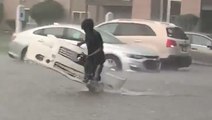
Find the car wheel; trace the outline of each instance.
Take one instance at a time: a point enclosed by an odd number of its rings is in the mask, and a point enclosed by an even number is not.
[[[170,65],[169,70],[178,71],[179,67],[177,66],[171,66]]]
[[[122,70],[122,66],[121,62],[119,58],[113,55],[106,55],[106,57],[105,66],[109,68],[111,70],[117,71],[121,71]]]
[[[26,56],[27,50],[27,48],[24,48],[22,51],[20,60],[23,61],[24,61]]]
[[[179,67],[178,66],[176,63],[177,62],[173,62],[168,60],[162,60],[161,63],[161,69],[166,70],[170,70],[174,71],[172,70],[177,71]]]

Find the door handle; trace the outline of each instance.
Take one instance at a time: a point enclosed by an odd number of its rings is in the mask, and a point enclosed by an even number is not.
[[[199,50],[196,48],[190,48],[193,50]]]

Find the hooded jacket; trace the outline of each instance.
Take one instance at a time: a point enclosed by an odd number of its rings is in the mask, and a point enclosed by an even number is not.
[[[88,51],[88,55],[92,54],[94,52],[100,48],[101,48],[101,51],[96,54],[91,56],[90,58],[89,56],[89,60],[93,61],[95,65],[96,64],[103,64],[105,62],[105,58],[103,50],[103,41],[101,36],[100,33],[95,30],[94,29],[94,24],[92,19],[85,19],[82,23],[81,28],[85,31],[86,35],[85,36],[85,40],[87,47]]]

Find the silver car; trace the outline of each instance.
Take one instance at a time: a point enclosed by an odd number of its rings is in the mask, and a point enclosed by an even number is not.
[[[160,66],[159,57],[153,50],[148,49],[144,47],[138,46],[134,44],[130,45],[125,44],[120,41],[112,35],[108,33],[98,30],[102,36],[104,43],[104,49],[106,57],[106,60],[105,65],[114,70],[134,71],[153,70],[160,70]],[[17,34],[12,37],[13,39],[11,43],[10,42],[9,52],[8,52],[11,57],[23,60],[27,51],[28,46],[30,41],[37,41],[42,43],[43,44],[47,44],[45,39],[48,39],[49,35],[56,37],[59,40],[64,42],[65,43],[70,44],[70,43],[75,45],[84,39],[85,34],[83,30],[79,26],[75,25],[71,25],[53,24],[55,25],[50,25],[36,28],[22,32]]]
[[[209,65],[212,65],[212,35],[210,34],[200,33],[190,32],[186,32],[186,33],[190,40],[191,44],[191,54],[193,61],[193,63],[197,63]]]

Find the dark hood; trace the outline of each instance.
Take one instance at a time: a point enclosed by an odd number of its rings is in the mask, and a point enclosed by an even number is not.
[[[94,25],[94,23],[92,19],[86,19],[82,22],[81,27],[85,32],[88,32],[93,31]]]

